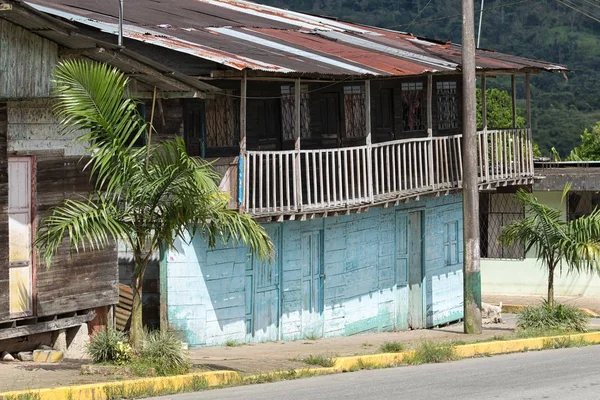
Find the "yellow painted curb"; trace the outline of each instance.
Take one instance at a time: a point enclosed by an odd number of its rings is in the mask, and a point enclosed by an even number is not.
[[[39,400],[64,400],[68,399],[83,400],[107,400],[112,397],[123,398],[129,398],[139,396],[153,396],[163,394],[174,393],[186,388],[199,390],[204,387],[211,387],[225,384],[240,378],[236,371],[210,371],[212,372],[197,373],[168,377],[159,377],[93,384],[54,388],[0,393],[0,399],[23,398],[28,395],[35,394]]]
[[[523,310],[528,306],[524,305],[510,304],[503,304],[502,307],[502,312],[505,313],[515,314]],[[593,311],[589,309],[585,308],[578,308],[582,311],[588,316],[591,317],[600,317],[600,315]]]
[[[546,346],[548,342],[564,340],[581,340],[590,343],[600,343],[600,332],[587,333],[546,337],[520,339],[501,341],[497,341],[460,345],[454,347],[456,353],[459,357],[464,358],[474,357],[484,355],[502,354],[542,349]],[[341,372],[350,371],[357,368],[366,367],[382,367],[398,365],[407,357],[414,355],[414,351],[407,351],[400,353],[388,353],[369,355],[337,358],[335,362],[334,368]]]

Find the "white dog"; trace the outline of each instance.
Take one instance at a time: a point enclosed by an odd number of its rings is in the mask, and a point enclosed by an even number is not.
[[[482,303],[482,318],[485,323],[503,323],[502,316],[502,302],[500,302],[498,306],[486,303]]]

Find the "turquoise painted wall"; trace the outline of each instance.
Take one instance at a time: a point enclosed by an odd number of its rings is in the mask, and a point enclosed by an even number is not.
[[[167,256],[167,284],[168,318],[171,329],[180,331],[191,346],[223,345],[228,339],[238,341],[291,340],[313,336],[329,337],[408,328],[409,297],[405,271],[398,261],[400,222],[411,211],[422,211],[423,243],[423,313],[428,327],[462,318],[462,199],[459,194],[425,199],[396,207],[372,209],[364,213],[318,219],[265,224],[265,228],[275,237],[278,250],[274,264],[270,266],[253,259],[245,248],[220,245],[215,249],[208,249],[204,239],[194,238],[189,245],[179,242],[177,251],[171,251]],[[258,293],[260,285],[272,291]]]

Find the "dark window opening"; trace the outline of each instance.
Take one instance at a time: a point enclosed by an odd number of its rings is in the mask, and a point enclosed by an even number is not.
[[[501,245],[498,240],[503,227],[515,222],[523,220],[525,216],[524,206],[518,201],[513,193],[480,192],[480,245],[482,258],[499,259],[521,259],[525,258],[524,245],[519,243],[509,247]]]
[[[426,96],[422,82],[409,82],[401,84],[402,94],[402,103],[403,129],[405,132],[414,131],[422,131],[426,129]]]
[[[444,130],[459,128],[459,108],[458,104],[459,102],[457,84],[455,81],[445,81],[443,82],[436,82],[436,88],[437,108],[438,130]]]

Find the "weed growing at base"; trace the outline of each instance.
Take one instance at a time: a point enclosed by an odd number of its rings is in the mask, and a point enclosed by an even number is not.
[[[402,352],[406,349],[406,345],[404,343],[395,341],[387,341],[389,342],[384,342],[380,347],[380,351],[384,353],[397,353]]]
[[[453,345],[446,343],[438,343],[426,341],[421,344],[420,346],[415,349],[413,354],[408,356],[403,360],[405,364],[412,365],[417,365],[429,363],[441,363],[458,360],[459,357],[456,353]]]
[[[315,366],[319,366],[327,368],[329,367],[333,367],[335,363],[335,359],[322,355],[310,355],[303,360],[306,364]]]

